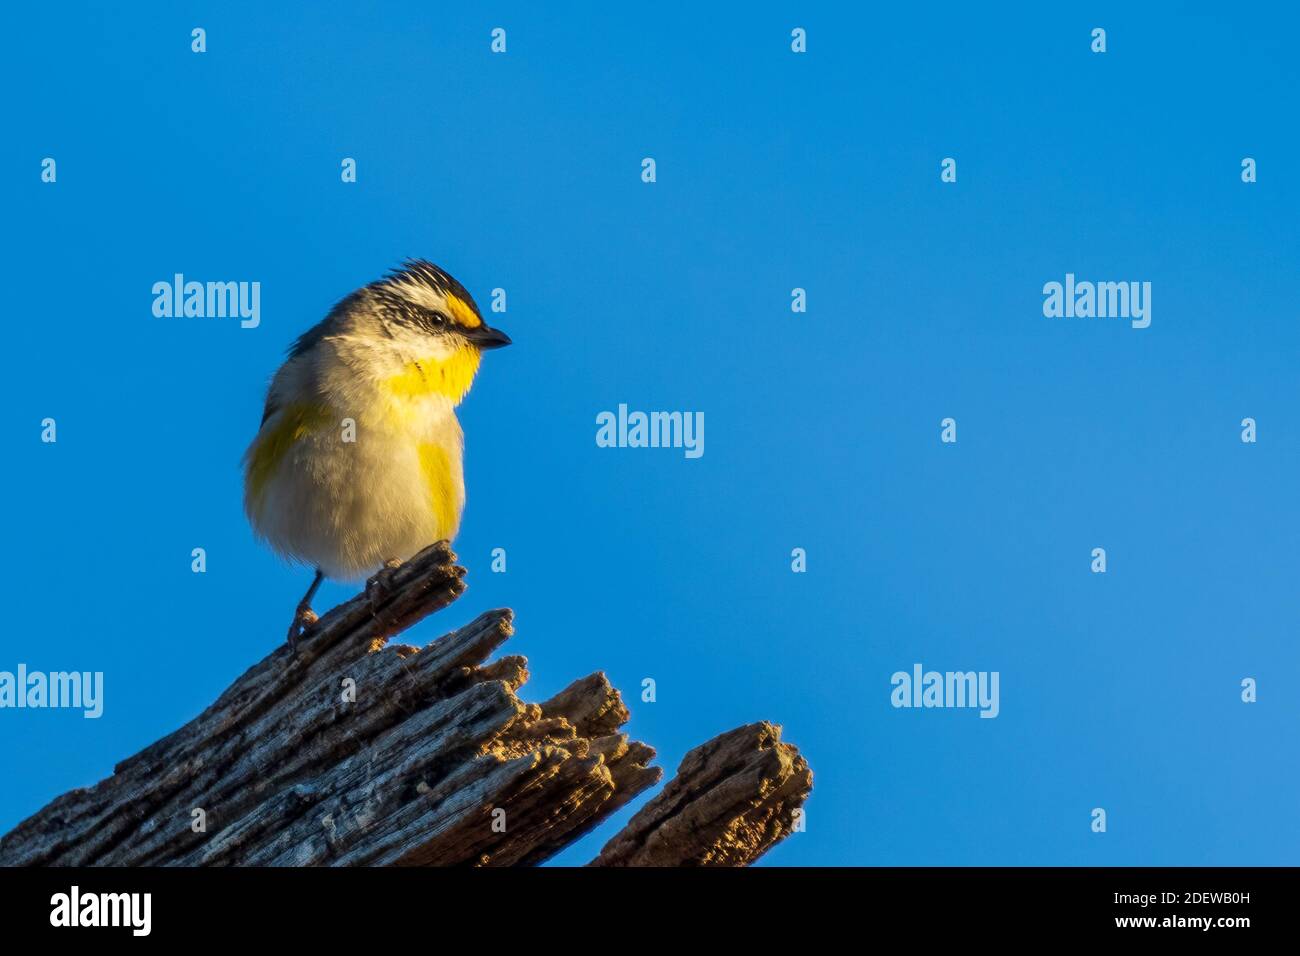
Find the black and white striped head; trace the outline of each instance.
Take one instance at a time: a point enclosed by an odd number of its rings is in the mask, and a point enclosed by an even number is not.
[[[434,264],[422,259],[408,259],[403,266],[365,287],[380,310],[383,322],[398,325],[405,331],[416,331],[433,336],[461,339],[481,350],[497,348],[512,344],[509,336],[487,324],[469,292],[454,278]]]

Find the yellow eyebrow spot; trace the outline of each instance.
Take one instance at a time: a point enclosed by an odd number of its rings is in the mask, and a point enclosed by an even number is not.
[[[482,325],[482,321],[470,305],[455,295],[448,292],[446,299],[447,305],[455,322],[467,328],[476,328]]]

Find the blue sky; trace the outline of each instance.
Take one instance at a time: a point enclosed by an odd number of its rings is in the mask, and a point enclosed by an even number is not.
[[[468,504],[456,549],[470,570],[468,594],[410,635],[426,641],[491,606],[513,606],[534,701],[599,668],[630,698],[632,734],[656,747],[669,774],[691,746],[745,721],[776,720],[816,773],[806,829],[768,854],[766,864],[1280,864],[1297,862],[1297,591],[1297,243],[1295,14],[1257,6],[1074,4],[968,10],[782,5],[628,7],[315,3],[296,10],[235,3],[14,9],[1,44],[11,97],[4,155],[9,367],[0,384],[9,510],[1,569],[10,586],[0,668],[105,671],[106,714],[0,711],[0,831],[183,723],[278,642],[307,577],[255,543],[241,512],[239,459],[259,420],[265,385],[288,344],[344,294],[410,255],[442,264],[485,304],[493,287],[506,288],[512,348],[491,354],[463,408]],[[150,286],[174,275],[262,283],[262,324],[152,317]],[[920,662],[932,669],[1000,672],[1001,714],[891,708],[890,675]],[[1043,317],[1042,285],[1065,277],[1152,282],[1152,324]],[[707,451],[597,448],[594,416],[617,407],[703,411]],[[557,858],[584,863],[632,809]],[[353,589],[327,583],[317,607],[333,606]],[[492,548],[508,549],[508,574],[489,573]],[[208,573],[190,573],[190,550],[207,548]],[[358,183],[340,183],[342,157],[358,160]],[[507,29],[508,53],[488,52],[495,26]],[[190,52],[192,27],[207,29],[208,53]],[[807,28],[808,53],[789,51],[794,26]],[[791,288],[807,289],[808,313],[791,313]],[[58,444],[40,443],[44,417],[58,420]],[[1258,703],[1240,701],[1242,678],[1258,679]],[[1107,53],[1090,53],[1090,30],[1107,29]],[[657,680],[656,703],[636,699],[643,677]],[[957,159],[958,182],[940,183],[942,158]],[[1108,572],[1090,573],[1092,548],[1107,549]],[[1091,808],[1107,809],[1108,832],[1091,833]],[[57,159],[57,184],[39,181],[45,156]],[[791,573],[793,547],[807,549],[808,572]],[[947,416],[958,421],[957,444],[939,442]],[[1245,156],[1258,160],[1258,183],[1240,179]],[[1246,416],[1258,421],[1257,443],[1239,440]],[[657,160],[657,183],[639,178],[645,156]]]

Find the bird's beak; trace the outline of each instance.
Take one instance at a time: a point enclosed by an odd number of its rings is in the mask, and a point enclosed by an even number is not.
[[[463,333],[468,340],[482,350],[488,350],[502,347],[512,344],[512,340],[506,333],[483,324],[474,329],[468,330]]]

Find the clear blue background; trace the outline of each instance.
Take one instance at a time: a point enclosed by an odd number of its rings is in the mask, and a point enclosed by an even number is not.
[[[770,864],[1278,864],[1298,862],[1297,423],[1297,15],[1249,6],[1027,5],[1004,9],[711,5],[361,4],[357,3],[15,7],[3,39],[6,371],[0,379],[7,515],[0,573],[8,586],[0,668],[104,670],[106,713],[0,711],[0,831],[189,719],[278,641],[309,574],[282,564],[253,540],[241,512],[239,459],[259,420],[265,385],[288,344],[345,293],[410,255],[443,264],[486,305],[492,287],[507,288],[513,348],[489,355],[463,410],[469,500],[457,549],[470,570],[468,594],[411,635],[425,642],[491,606],[513,606],[534,701],[599,668],[630,698],[632,734],[655,745],[669,774],[688,748],[743,721],[779,721],[816,771],[806,830],[772,851]],[[1001,716],[891,709],[889,675],[912,666],[1001,671]],[[1041,286],[1070,270],[1083,279],[1152,281],[1153,324],[1043,318]],[[596,448],[594,416],[618,406],[704,411],[706,454]],[[178,271],[193,279],[261,281],[263,323],[152,317],[150,285]],[[632,808],[558,858],[585,862]],[[489,573],[491,548],[508,549],[509,573]],[[1089,573],[1091,548],[1108,549],[1109,573]],[[354,592],[330,583],[317,604],[325,609]],[[791,27],[808,29],[808,54],[790,53]],[[958,445],[938,441],[943,417],[958,419]],[[488,52],[494,26],[508,29],[508,54]],[[1240,182],[1241,157],[1258,159],[1259,183]],[[339,182],[343,156],[358,159],[359,183]],[[808,289],[808,314],[790,313],[792,287]],[[1239,701],[1244,676],[1259,679],[1259,703]],[[1108,29],[1108,53],[1089,52],[1092,27]],[[58,419],[58,444],[39,442],[43,417]],[[808,549],[808,573],[790,573],[791,548]],[[58,184],[39,182],[44,156],[58,159]],[[191,27],[207,28],[208,53],[190,52]],[[207,548],[208,573],[190,573],[191,548]],[[1258,419],[1258,444],[1239,441],[1244,416]],[[958,183],[939,182],[944,156],[958,159]],[[658,160],[658,183],[640,182],[642,157]],[[1089,831],[1095,806],[1109,811],[1109,833]],[[638,701],[645,676],[658,681],[658,703]]]

